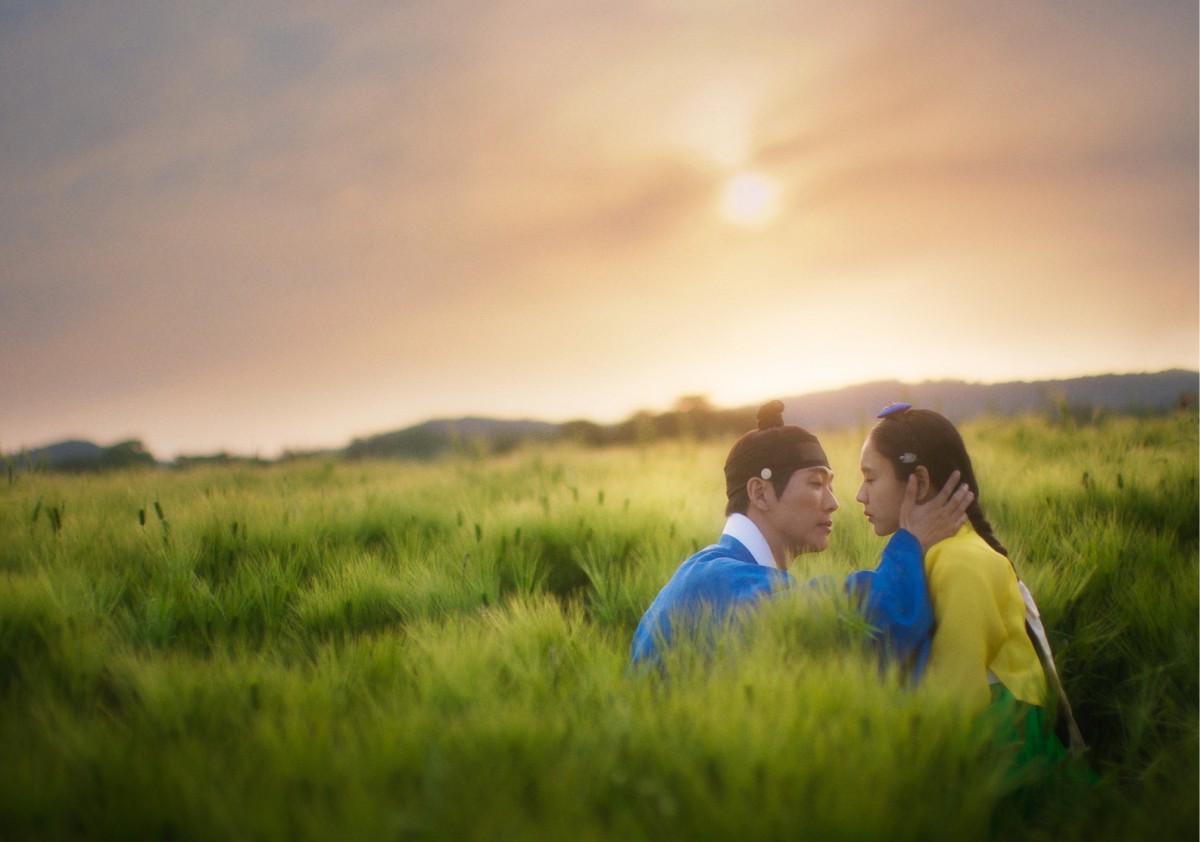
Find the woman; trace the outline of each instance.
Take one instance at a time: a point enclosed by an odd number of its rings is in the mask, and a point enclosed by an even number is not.
[[[968,520],[955,535],[929,548],[924,559],[929,597],[935,619],[924,674],[928,680],[956,691],[971,707],[982,712],[994,703],[999,710],[1014,705],[1020,714],[1014,724],[1024,759],[1037,755],[1061,757],[1064,745],[1044,725],[1048,691],[1047,673],[1026,627],[1027,605],[1036,621],[1036,608],[1027,595],[979,503],[980,491],[961,435],[947,419],[937,413],[898,403],[883,410],[862,448],[860,466],[863,480],[856,496],[877,536],[889,536],[899,527],[899,509],[908,480],[915,475],[920,501],[956,470],[976,498],[967,511]],[[1058,688],[1048,647],[1044,647],[1052,683]],[[1070,722],[1072,744],[1077,733]]]

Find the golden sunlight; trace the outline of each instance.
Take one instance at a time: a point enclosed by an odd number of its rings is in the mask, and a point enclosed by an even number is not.
[[[723,189],[720,201],[720,212],[724,219],[733,224],[748,227],[754,227],[764,224],[776,215],[780,207],[780,188],[777,182],[759,173],[746,171],[737,174],[728,180]]]

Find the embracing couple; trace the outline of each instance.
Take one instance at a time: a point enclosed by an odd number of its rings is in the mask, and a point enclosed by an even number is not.
[[[1062,755],[1064,745],[1050,730],[1044,712],[1053,692],[1062,699],[1064,736],[1076,750],[1083,750],[1060,687],[1036,609],[978,503],[979,489],[963,439],[952,423],[937,413],[899,404],[884,409],[862,448],[859,466],[862,478],[856,497],[878,536],[890,536],[877,567],[849,574],[844,587],[857,598],[885,657],[905,669],[913,680],[934,681],[960,694],[973,709],[1015,702],[1024,713],[1021,730],[1028,753]],[[758,427],[737,440],[725,463],[728,520],[719,541],[685,560],[649,606],[634,635],[630,656],[634,664],[654,664],[684,629],[728,619],[738,610],[801,584],[786,572],[798,554],[825,550],[838,504],[832,490],[833,472],[818,439],[801,427],[783,424],[783,403],[773,400],[758,411]]]

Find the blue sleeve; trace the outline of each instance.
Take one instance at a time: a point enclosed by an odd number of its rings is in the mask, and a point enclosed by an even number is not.
[[[933,614],[927,591],[920,544],[912,534],[899,529],[886,545],[879,563],[874,570],[854,571],[844,581],[847,592],[861,601],[864,618],[876,631],[875,637],[883,644],[885,659],[909,665],[914,679],[919,677],[928,656],[933,620]]]

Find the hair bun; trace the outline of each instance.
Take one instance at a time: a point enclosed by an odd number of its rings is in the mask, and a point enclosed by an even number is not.
[[[773,400],[759,407],[757,414],[757,427],[760,431],[775,427],[780,427],[784,426],[783,417],[784,405],[782,401],[778,400]]]

